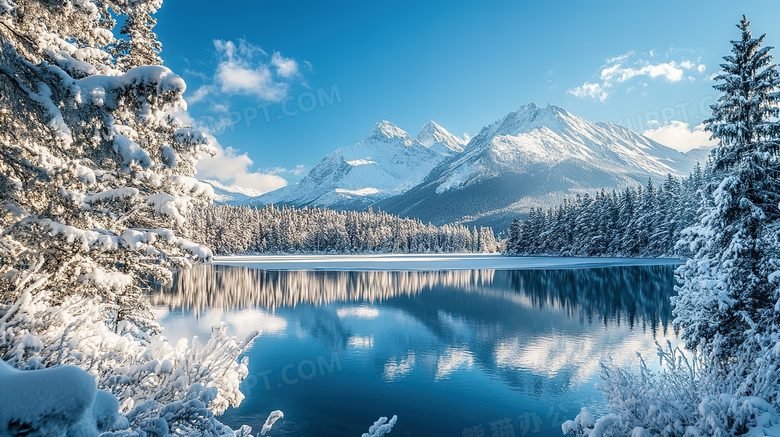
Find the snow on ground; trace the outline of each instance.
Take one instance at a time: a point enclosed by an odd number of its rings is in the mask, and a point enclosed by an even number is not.
[[[97,390],[94,377],[76,366],[62,366],[41,370],[22,371],[15,369],[0,359],[0,436],[12,435],[69,436],[97,436],[100,431],[104,431],[111,426],[117,424],[119,403],[115,397],[109,393]],[[120,427],[127,426],[127,423],[120,423]]]
[[[597,268],[621,266],[670,265],[683,264],[680,259],[591,258],[563,257],[508,257],[497,254],[380,254],[376,255],[265,255],[243,256],[215,256],[212,263],[216,265],[239,266],[270,270],[317,270],[340,271],[427,271],[483,269],[488,270],[528,270]]]

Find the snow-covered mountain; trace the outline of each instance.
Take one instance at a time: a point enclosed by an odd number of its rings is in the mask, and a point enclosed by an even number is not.
[[[588,121],[554,105],[543,107],[530,103],[487,126],[467,142],[432,121],[425,124],[416,139],[386,120],[376,124],[366,139],[352,146],[339,149],[326,156],[298,183],[249,200],[252,205],[274,204],[326,206],[336,209],[363,209],[372,205],[390,213],[417,218],[438,224],[456,222],[505,228],[511,219],[527,212],[530,207],[556,205],[565,197],[575,193],[604,188],[610,189],[646,183],[648,178],[662,179],[668,174],[684,177],[693,169],[698,154],[687,155],[656,142],[629,129],[610,123]]]
[[[529,207],[556,204],[563,197],[572,193],[601,188],[617,188],[646,182],[648,177],[660,178],[669,173],[678,176],[688,175],[695,162],[692,158],[643,136],[629,129],[605,122],[590,122],[554,105],[540,107],[531,102],[484,128],[466,145],[463,153],[451,157],[439,166],[420,184],[402,195],[385,200],[376,205],[388,212],[418,218],[436,223],[459,222],[503,226],[512,218],[527,211]]]
[[[462,151],[463,140],[456,137],[434,122],[429,122],[420,134],[425,143],[412,138],[404,131],[388,121],[377,123],[366,138],[353,146],[341,148],[325,156],[300,182],[266,194],[255,199],[251,203],[256,205],[281,204],[300,206],[327,206],[335,209],[362,208],[381,200],[402,194],[422,182],[438,164],[446,158]]]
[[[417,136],[417,140],[424,146],[444,156],[450,156],[463,152],[463,148],[468,141],[452,134],[435,122],[431,120],[425,124]]]
[[[211,185],[214,191],[214,195],[213,199],[215,203],[226,204],[241,205],[250,202],[250,200],[262,195],[261,192],[253,189],[234,185],[225,185],[218,181],[213,179],[204,179],[200,181]]]
[[[701,162],[702,167],[704,167],[710,155],[716,146],[702,146],[689,150],[685,153],[688,157],[695,161]]]

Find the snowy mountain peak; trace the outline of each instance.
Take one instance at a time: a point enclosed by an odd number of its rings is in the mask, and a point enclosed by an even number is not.
[[[645,183],[648,178],[661,179],[668,175],[686,175],[695,164],[691,158],[628,129],[609,123],[587,121],[552,103],[542,107],[529,102],[484,128],[470,140],[464,152],[450,157],[440,164],[423,183],[396,197],[378,203],[382,210],[436,223],[467,222],[507,227],[511,218],[533,206],[560,203],[561,198],[579,192],[604,188],[621,188]]]
[[[360,209],[376,203],[385,211],[440,223],[464,220],[494,222],[506,226],[504,219],[528,206],[545,204],[572,193],[605,187],[620,188],[646,182],[648,177],[661,178],[670,173],[674,175],[687,174],[694,162],[686,155],[663,146],[626,128],[609,123],[587,121],[552,103],[542,107],[530,102],[484,128],[468,142],[450,133],[435,121],[426,122],[415,139],[388,121],[377,122],[368,137],[353,146],[343,147],[326,156],[300,182],[254,199],[254,204],[324,205],[336,209]]]
[[[450,135],[448,131],[434,121],[430,120],[424,124],[417,136],[417,140],[426,147],[429,147],[439,140],[440,142],[445,135]]]
[[[572,114],[564,108],[550,103],[548,103],[544,110],[545,111],[549,113],[553,113],[558,114],[564,116],[572,116]]]
[[[383,121],[376,123],[369,134],[364,141],[375,142],[386,142],[389,140],[399,139],[407,146],[411,145],[413,141],[407,132],[399,128],[391,122],[384,120]]]
[[[457,153],[461,153],[467,141],[452,134],[436,122],[432,120],[424,125],[418,134],[417,139],[422,145],[443,155],[448,156]]]
[[[448,154],[441,153],[434,149],[425,147],[406,132],[389,121],[381,121],[375,125],[367,137],[353,146],[342,147],[327,155],[298,183],[266,194],[256,199],[254,204],[292,204],[298,206],[315,205],[336,208],[361,208],[382,199],[401,194],[424,180],[436,165],[443,161]],[[451,135],[441,127],[442,135]]]
[[[514,112],[527,111],[537,111],[541,109],[543,109],[534,102],[530,102],[524,105],[523,105],[516,111]]]
[[[610,123],[589,121],[572,114],[563,108],[549,103],[545,108],[530,102],[484,128],[470,141],[468,150],[461,159],[451,163],[444,179],[437,189],[438,193],[465,186],[470,181],[508,173],[522,174],[542,165],[551,168],[568,168],[570,173],[587,169],[583,174],[599,172],[606,176],[597,180],[593,175],[580,181],[582,186],[589,184],[593,187],[629,184],[650,176],[660,177],[667,174],[684,175],[692,165],[688,157],[625,128]]]
[[[570,117],[573,115],[564,108],[550,103],[543,107],[533,102],[527,104],[520,107],[508,115],[516,114],[520,118],[529,118],[533,119],[540,118],[561,116],[566,117]]]
[[[594,124],[570,113],[562,107],[548,103],[544,108],[532,102],[521,107],[482,129],[473,140],[478,137],[491,138],[498,136],[515,136],[539,130],[548,130],[563,136],[579,134],[592,128]]]

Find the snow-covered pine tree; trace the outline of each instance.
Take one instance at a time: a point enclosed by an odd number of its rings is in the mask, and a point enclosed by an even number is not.
[[[770,54],[771,47],[761,47],[765,36],[753,38],[749,29],[750,24],[744,16],[739,25],[741,38],[732,42],[732,54],[724,57],[723,70],[716,78],[719,83],[714,88],[723,93],[713,107],[712,117],[706,121],[706,128],[720,143],[714,154],[710,192],[712,197],[702,214],[700,224],[686,231],[685,243],[695,256],[677,271],[682,284],[675,300],[676,323],[682,327],[682,336],[692,348],[701,343],[708,352],[730,360],[738,356],[748,360],[757,358],[774,344],[755,344],[761,338],[777,343],[780,294],[778,287],[777,234],[780,216],[780,163],[778,159],[780,126],[777,121],[780,77]],[[744,394],[757,394],[753,387],[744,389]],[[772,398],[778,396],[776,386]],[[739,369],[749,374],[753,370]]]
[[[119,304],[112,317],[117,325],[124,317],[145,330],[153,325],[142,299],[137,298],[142,278],[168,278],[170,268],[189,264],[189,257],[209,257],[209,251],[177,236],[172,229],[180,226],[192,202],[207,202],[210,189],[193,178],[198,153],[210,150],[206,135],[187,127],[174,113],[186,107],[183,99],[184,81],[163,66],[142,66],[124,72],[117,69],[110,49],[117,43],[110,29],[114,22],[108,9],[121,14],[128,5],[123,2],[82,2],[18,0],[0,16],[1,63],[0,85],[4,91],[0,97],[0,187],[4,209],[1,223],[0,278],[6,303],[30,289],[47,289],[58,298],[73,293],[102,296],[107,309]]]
[[[207,344],[189,346],[185,343],[173,345],[154,333],[158,330],[142,288],[149,279],[168,280],[172,269],[212,255],[208,249],[180,237],[179,232],[192,203],[207,203],[212,189],[192,178],[199,153],[211,151],[209,136],[188,127],[176,114],[185,109],[183,80],[162,65],[139,65],[144,61],[116,48],[135,46],[139,33],[130,33],[129,45],[114,36],[115,17],[143,10],[151,14],[160,1],[122,0],[111,1],[16,0],[0,2],[0,229],[0,358],[23,370],[70,364],[78,365],[97,377],[98,385],[119,398],[126,421],[115,425],[129,436],[140,435],[133,430],[167,427],[182,434],[234,435],[212,416],[244,399],[237,386],[247,373],[246,362],[236,360],[249,344],[227,336],[225,327],[216,329]]]
[[[646,187],[627,188],[619,194],[615,191],[608,193],[603,190],[592,196],[587,193],[563,200],[562,204],[544,211],[540,208],[532,208],[524,221],[518,220],[510,227],[504,253],[509,255],[605,256],[654,257],[679,253],[689,254],[686,248],[674,245],[680,238],[683,230],[697,222],[697,212],[705,199],[703,193],[710,192],[704,185],[703,172],[699,169],[683,181],[669,176],[659,189],[650,181]]]
[[[496,251],[498,244],[491,228],[469,229],[461,225],[451,225],[437,226],[406,218],[402,218],[382,212],[333,211],[314,207],[297,210],[292,208],[278,208],[272,205],[259,209],[246,206],[214,205],[194,209],[188,218],[186,228],[188,236],[199,243],[212,248],[219,254],[269,253],[363,253],[367,252],[422,253],[435,251],[458,252]]]
[[[508,239],[506,245],[505,253],[509,255],[518,255],[520,251],[519,252],[519,248],[521,233],[521,221],[516,218],[512,220],[508,233]]]

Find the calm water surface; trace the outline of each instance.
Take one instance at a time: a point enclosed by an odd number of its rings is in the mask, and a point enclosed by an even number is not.
[[[241,386],[247,397],[240,407],[228,410],[220,419],[234,428],[247,423],[258,433],[270,411],[281,409],[285,415],[269,434],[273,436],[360,436],[380,415],[400,417],[390,436],[561,436],[560,423],[574,417],[582,405],[604,405],[594,386],[599,380],[600,361],[607,360],[637,368],[637,351],[653,362],[656,341],[674,340],[669,299],[673,292],[673,266],[619,267],[580,270],[383,272],[264,271],[240,267],[200,266],[178,275],[171,289],[155,293],[151,299],[169,338],[197,335],[207,339],[212,326],[224,319],[236,336],[263,330],[248,352],[250,375]]]

